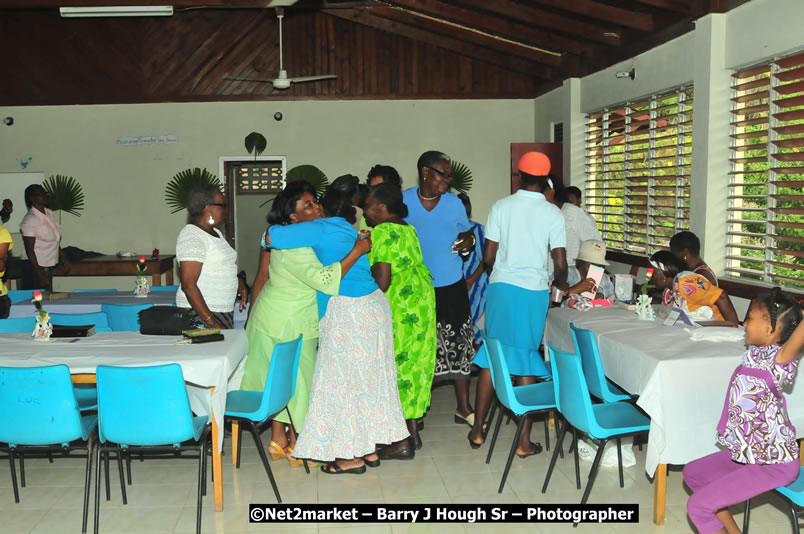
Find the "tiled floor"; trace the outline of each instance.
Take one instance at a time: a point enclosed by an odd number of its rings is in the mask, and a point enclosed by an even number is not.
[[[502,495],[496,492],[515,426],[504,426],[500,443],[489,466],[485,464],[486,447],[472,451],[466,441],[467,427],[453,423],[454,401],[452,386],[437,387],[422,435],[424,446],[412,462],[388,461],[360,476],[332,476],[315,471],[306,476],[303,469],[291,469],[287,462],[271,462],[284,503],[578,503],[582,493],[575,489],[573,460],[560,458],[546,495],[540,492],[549,460],[549,452],[523,460],[516,458]],[[671,470],[668,483],[667,520],[661,527],[652,523],[653,486],[644,473],[644,454],[634,448],[638,464],[626,470],[625,488],[619,488],[616,469],[601,469],[591,495],[590,503],[639,503],[641,519],[639,524],[580,525],[577,530],[563,524],[389,524],[348,526],[343,524],[248,524],[248,503],[275,503],[275,498],[249,434],[244,434],[242,465],[238,471],[231,467],[231,444],[227,439],[224,460],[225,512],[215,513],[211,490],[204,502],[202,532],[244,533],[258,531],[335,534],[348,531],[356,534],[434,532],[445,534],[472,532],[520,532],[532,534],[561,532],[630,533],[694,533],[685,513],[687,495],[679,470]],[[188,460],[133,461],[133,486],[128,487],[128,506],[121,505],[116,469],[112,469],[112,502],[101,501],[101,533],[191,533],[195,531],[196,463]],[[84,463],[78,459],[57,459],[53,465],[44,460],[30,459],[26,461],[27,487],[21,491],[21,503],[14,504],[7,462],[0,465],[4,482],[0,502],[0,532],[13,534],[36,533],[59,534],[80,532]],[[752,533],[791,533],[791,523],[776,498],[760,498],[752,508]],[[543,425],[536,424],[532,439],[543,442]],[[584,480],[591,463],[581,462]],[[742,520],[741,511],[735,509],[738,525]],[[270,434],[263,434],[266,444]]]

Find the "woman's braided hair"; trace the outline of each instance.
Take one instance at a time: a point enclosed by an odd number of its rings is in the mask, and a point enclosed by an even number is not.
[[[771,292],[767,295],[758,299],[761,304],[765,306],[769,313],[772,332],[776,330],[777,320],[780,324],[782,329],[780,344],[784,344],[792,334],[795,329],[802,320],[802,312],[798,303],[788,296],[781,292],[780,287],[774,287]]]

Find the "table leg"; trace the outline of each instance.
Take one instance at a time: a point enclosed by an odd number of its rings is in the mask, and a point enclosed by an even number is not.
[[[217,446],[218,442],[218,437],[220,430],[217,424],[214,415],[212,418],[212,449],[213,453],[212,457],[214,482],[213,483],[215,507],[216,512],[222,512],[224,507],[223,498],[222,475],[222,468],[221,451],[219,451]],[[214,393],[214,387],[211,393]]]
[[[238,460],[239,431],[239,421],[233,420],[231,425],[232,427],[231,434],[232,432],[232,465],[236,467]]]
[[[156,273],[152,275],[152,286],[161,286],[161,275],[160,273]]]
[[[662,525],[665,520],[665,515],[667,483],[667,464],[659,464],[657,467],[654,479],[654,513],[653,517],[655,525]]]
[[[166,285],[171,286],[169,285],[174,285],[173,276],[173,268],[171,265],[171,268],[165,272],[166,284]]]

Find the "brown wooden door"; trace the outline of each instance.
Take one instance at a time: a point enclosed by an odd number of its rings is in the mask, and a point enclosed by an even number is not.
[[[551,174],[560,178],[563,180],[563,143],[511,143],[511,193],[515,193],[520,187],[521,183],[517,167],[519,160],[526,152],[535,151],[541,152],[549,157],[551,164]]]

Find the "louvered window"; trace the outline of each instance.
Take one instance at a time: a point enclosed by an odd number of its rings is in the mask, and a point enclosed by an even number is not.
[[[670,237],[679,231],[689,229],[692,132],[693,87],[682,87],[638,102],[630,102],[587,115],[585,151],[586,166],[585,201],[587,211],[594,216],[608,248],[643,254],[667,247]]]
[[[804,289],[804,144],[804,52],[735,73],[732,82],[731,165],[729,185],[727,271],[731,276]]]

